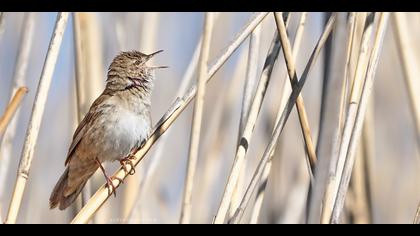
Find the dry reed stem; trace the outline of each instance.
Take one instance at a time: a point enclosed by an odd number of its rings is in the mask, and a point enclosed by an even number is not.
[[[365,156],[364,150],[364,145],[360,145],[358,148],[354,165],[353,176],[352,182],[350,183],[348,193],[348,201],[350,201],[350,196],[352,196],[352,202],[351,207],[347,207],[347,199],[345,208],[352,216],[352,223],[359,224],[365,224],[369,223],[368,202],[368,198],[366,182],[367,178],[366,166],[365,165],[367,156]],[[364,128],[363,132],[365,132],[365,126]],[[363,125],[366,126],[366,123]],[[352,192],[352,194],[349,193]]]
[[[340,142],[338,154],[335,152],[330,161],[332,170],[328,178],[325,192],[323,200],[323,206],[321,214],[321,223],[329,223],[331,216],[340,181],[340,174],[344,168],[345,158],[345,154],[348,152],[346,148],[350,139],[350,134],[355,120],[360,93],[360,89],[363,84],[368,64],[369,50],[370,41],[372,33],[372,23],[367,26],[363,35],[355,74],[354,75],[353,85],[350,97],[350,104],[346,115],[344,128]]]
[[[25,81],[31,48],[34,29],[34,22],[35,13],[25,13],[22,29],[21,28],[22,35],[19,44],[19,50],[16,61],[14,71],[12,82],[10,98],[9,101],[11,101],[13,97],[12,97],[20,87],[25,87]],[[6,130],[2,139],[0,137],[0,198],[1,200],[6,192],[7,178],[10,170],[9,166],[12,159],[13,142],[14,142],[18,125],[18,121],[20,116],[20,109],[18,109],[9,124]],[[0,212],[3,209],[0,202]],[[3,221],[1,217],[0,222],[4,222]]]
[[[370,172],[372,158],[374,158],[374,119],[373,115],[374,109],[373,96],[371,96],[369,103],[369,107],[365,116],[362,134],[362,141],[360,145],[357,149],[357,156],[355,161],[352,180],[350,183],[346,201],[345,202],[345,209],[348,213],[348,219],[353,220],[348,223],[359,224],[371,224],[372,220],[371,205],[372,205],[371,194],[371,170]]]
[[[13,116],[19,107],[22,101],[24,96],[28,91],[29,90],[25,87],[20,87],[15,93],[11,101],[7,107],[4,113],[0,119],[0,137],[2,136]]]
[[[84,60],[85,56],[84,53],[87,50],[82,50],[83,48],[91,46],[82,40],[85,38],[83,36],[86,32],[82,30],[81,14],[83,13],[72,12],[73,24],[73,36],[74,44],[75,74],[76,106],[77,104],[76,117],[76,126],[82,121],[83,115],[87,112],[84,104],[87,102],[82,99],[88,97],[82,93],[87,92],[83,86],[83,81],[86,81],[88,79],[87,75],[89,68],[88,63]],[[74,206],[75,214],[84,206],[91,195],[91,180],[88,180],[85,185],[79,199],[82,201],[77,201]]]
[[[156,125],[153,131],[143,146],[136,153],[133,162],[136,167],[151,147],[159,138],[172,124],[195,96],[196,92],[196,86],[192,86],[182,98],[177,98],[173,104]],[[207,83],[226,61],[252,31],[268,14],[266,11],[262,13],[255,13],[251,20],[246,25],[229,45],[222,51],[221,55],[217,57],[215,62],[210,67],[207,78]],[[84,207],[72,221],[73,224],[87,223],[90,219],[112,194],[104,183],[91,198]],[[113,175],[124,180],[127,176],[126,173],[122,167]],[[119,180],[115,179],[113,183],[117,188],[120,184]],[[125,165],[129,173],[131,169],[131,165]]]
[[[370,224],[373,222],[372,217],[371,180],[371,168],[372,164],[371,163],[374,157],[374,116],[374,97],[371,96],[369,103],[367,112],[364,121],[362,135],[362,141],[357,151],[353,174],[353,178],[350,184],[345,205],[346,211],[353,215],[348,217],[353,221],[349,223],[360,224]]]
[[[311,204],[308,209],[309,214],[307,221],[311,223],[315,222],[319,223],[319,214],[321,207],[321,203],[328,177],[334,171],[331,171],[331,166],[335,166],[336,160],[334,158],[339,149],[340,141],[342,135],[343,117],[345,113],[345,99],[347,86],[346,81],[346,68],[349,62],[349,50],[352,44],[352,26],[355,20],[352,13],[348,19],[348,13],[338,13],[336,29],[330,45],[331,49],[329,62],[335,65],[326,67],[324,72],[326,77],[323,84],[320,123],[320,127],[318,139],[317,155],[323,157],[319,163],[316,170],[316,180],[309,190],[308,196],[312,198],[307,200]]]
[[[348,39],[346,53],[346,64],[344,68],[344,81],[342,89],[343,93],[341,102],[342,101],[340,109],[341,110],[340,121],[340,131],[343,130],[345,119],[343,119],[347,114],[347,105],[349,97],[349,89],[351,87],[353,80],[352,80],[354,73],[354,62],[357,61],[357,56],[360,44],[361,39],[360,39],[363,34],[367,13],[365,12],[359,13],[351,12],[348,21]],[[338,156],[337,152],[339,151],[339,148],[334,150],[333,156]],[[341,131],[340,137],[343,133]]]
[[[379,57],[382,47],[384,37],[389,16],[389,13],[375,13],[379,15],[379,20],[376,33],[375,31],[375,39],[372,50],[366,75],[366,79],[363,88],[358,108],[354,126],[351,135],[349,146],[345,160],[345,165],[341,174],[339,172],[340,179],[340,183],[332,214],[331,223],[338,223],[344,204],[346,194],[351,176],[355,158],[355,154],[358,142],[362,131],[364,119],[366,112],[370,95],[372,91],[377,67],[379,61]]]
[[[314,146],[312,141],[310,128],[308,119],[302,95],[300,93],[296,101],[296,105],[303,135],[306,146],[310,167],[313,173],[317,159]],[[283,48],[283,52],[291,85],[297,84],[297,77],[295,69],[295,63],[293,58],[292,51],[288,38],[286,28],[283,21],[282,17],[278,13],[274,13],[276,23],[278,32],[279,32],[281,44]]]
[[[413,222],[413,224],[420,224],[420,202],[417,208],[415,216]]]
[[[340,138],[342,134],[341,132],[343,128],[345,119],[343,119],[346,115],[346,107],[348,96],[348,89],[350,85],[350,76],[352,57],[351,59],[352,54],[352,50],[354,46],[355,38],[356,25],[357,15],[355,12],[351,12],[349,16],[348,22],[347,25],[347,32],[348,38],[347,42],[345,63],[344,70],[343,75],[344,73],[344,84],[343,82],[342,87],[341,91],[342,91],[340,111],[339,124],[339,128],[340,132],[339,133],[338,131]]]
[[[105,74],[103,71],[103,54],[102,50],[103,46],[101,34],[100,24],[98,21],[98,17],[95,13],[83,12],[78,12],[77,15],[80,20],[81,32],[80,36],[83,45],[82,46],[83,57],[84,61],[89,67],[86,68],[85,74],[87,79],[80,82],[84,82],[81,87],[83,90],[81,91],[87,91],[81,93],[81,102],[83,106],[82,112],[85,113],[89,110],[91,104],[99,95],[104,88],[104,84],[103,82]]]
[[[211,38],[211,34],[213,26],[213,17],[212,13],[209,12],[205,13],[203,36],[203,41],[200,54],[197,83],[197,93],[195,101],[190,138],[190,143],[186,177],[185,182],[183,202],[180,219],[180,223],[184,224],[189,223],[191,218],[192,196],[193,187],[198,158],[202,120],[204,107],[204,99],[206,88],[206,78],[208,69],[207,66],[207,62],[209,55]]]
[[[334,79],[335,83],[341,83],[341,93],[334,92],[335,88],[340,84],[331,84],[329,88],[331,95],[327,98],[326,105],[331,105],[322,122],[326,124],[325,129],[321,130],[318,142],[317,154],[325,157],[320,162],[317,169],[317,174],[313,192],[311,194],[310,205],[308,219],[308,223],[318,223],[323,222],[322,218],[323,214],[322,211],[325,206],[325,202],[326,192],[331,181],[331,176],[335,176],[337,165],[338,153],[340,148],[340,144],[343,134],[344,118],[347,114],[348,94],[348,87],[351,87],[355,73],[354,72],[359,55],[361,38],[365,29],[366,13],[351,13],[347,23],[347,45],[346,52],[335,52],[334,56],[338,57],[338,59],[343,58],[339,53],[346,53],[345,64],[341,65],[344,70],[339,73],[335,73],[336,78]],[[340,45],[340,39],[337,38],[335,43],[337,47],[336,50],[340,50],[345,45]],[[342,99],[340,103],[336,102],[338,96]],[[337,33],[338,36],[345,34],[341,29],[341,34]],[[340,26],[344,28],[344,23]],[[359,70],[363,67],[359,66]]]
[[[250,224],[256,224],[258,220],[260,214],[263,201],[265,195],[266,183],[268,182],[268,178],[271,170],[272,160],[274,153],[274,149],[270,156],[269,160],[264,169],[262,177],[258,187],[259,191],[257,193],[255,203],[252,210]],[[303,12],[300,17],[299,24],[296,31],[294,40],[293,44],[293,48],[292,53],[293,61],[297,61],[297,57],[301,45],[303,33],[305,28],[307,16],[308,12]],[[280,103],[279,109],[276,116],[275,124],[277,124],[279,120],[281,115],[281,111],[279,110],[283,108],[284,101]],[[290,94],[289,87],[284,84],[283,89],[282,95],[282,99],[286,98],[285,93]],[[287,73],[284,79],[284,83],[287,83]],[[273,135],[274,128],[272,133]]]
[[[258,60],[261,37],[261,27],[256,27],[250,36],[249,43],[248,57],[247,62],[246,77],[244,87],[242,103],[241,112],[240,122],[239,126],[238,143],[239,141],[240,135],[244,129],[244,127],[248,118],[249,112],[251,105],[253,95],[253,91],[256,83],[257,76]]]
[[[75,57],[75,74],[76,92],[77,114],[77,123],[81,122],[83,114],[82,107],[82,86],[81,81],[86,80],[86,70],[85,63],[83,59],[82,47],[84,46],[82,40],[81,34],[82,34],[81,30],[81,26],[80,17],[79,13],[74,12],[72,13],[73,19],[73,34]]]
[[[82,93],[83,89],[81,81],[86,80],[86,66],[85,68],[86,63],[83,59],[82,44],[83,46],[82,40],[81,33],[82,35],[81,29],[81,25],[79,13],[73,11],[72,15],[73,19],[73,33],[75,61],[74,66],[75,64],[75,83],[77,111],[76,110],[77,123],[76,125],[80,123],[82,119],[84,113],[83,108],[82,97]],[[82,191],[81,198],[81,205],[76,207],[77,213],[81,208],[82,206],[86,204],[86,201],[90,198],[91,194],[91,181],[89,180]]]
[[[373,95],[370,100],[370,109],[368,109],[365,118],[362,137],[363,155],[365,177],[364,182],[365,180],[364,187],[365,185],[366,203],[367,207],[366,211],[367,217],[367,221],[370,223],[374,222],[373,217],[373,203],[372,196],[373,188],[372,190],[373,176],[373,164],[375,156],[375,128],[374,99]]]
[[[15,223],[18,215],[27,180],[28,179],[30,167],[32,162],[35,145],[37,140],[47,97],[51,82],[52,77],[59,52],[68,17],[68,13],[62,12],[57,14],[57,18],[53,34],[50,43],[40,79],[27,132],[25,141],[22,153],[13,194],[10,204],[8,214],[5,223]]]
[[[248,118],[238,146],[236,150],[236,154],[227,183],[224,190],[223,196],[213,223],[218,224],[224,223],[233,194],[234,189],[236,186],[239,178],[240,172],[248,150],[248,146],[251,140],[254,128],[266,93],[271,77],[271,73],[280,50],[280,44],[277,39],[279,37],[275,34],[265,61],[264,66],[252,103]]]
[[[10,101],[11,103],[13,98],[12,96],[18,92],[21,87],[25,87],[25,83],[24,78],[25,78],[29,60],[30,51],[32,43],[32,39],[34,26],[34,12],[25,14],[22,30],[22,36],[20,41],[19,50],[16,61],[15,66],[13,77],[13,83],[11,88]],[[11,148],[4,146],[11,146],[11,143],[15,135],[15,131],[17,126],[16,121],[19,114],[19,109],[14,116],[10,121],[9,128],[2,131],[0,130],[0,137],[2,136],[2,132],[5,132],[5,135],[2,141],[1,145],[2,149],[6,149],[10,150]],[[11,155],[11,152],[7,152],[1,151],[5,154],[0,156],[1,160],[3,155],[6,158]],[[0,184],[0,192],[2,189],[2,184]],[[6,130],[11,130],[7,133]],[[7,163],[2,163],[3,166]],[[0,176],[0,181],[2,179]],[[2,172],[1,168],[0,172]]]
[[[258,165],[248,186],[239,208],[235,211],[234,217],[229,220],[232,223],[239,223],[242,216],[248,204],[252,194],[255,188],[260,181],[262,173],[263,172],[272,152],[275,147],[279,137],[282,131],[295,104],[296,100],[302,89],[304,84],[308,77],[309,73],[315,64],[322,48],[324,47],[325,43],[333,29],[335,22],[336,18],[336,14],[332,14],[310,57],[305,67],[304,71],[297,84],[293,84],[292,91],[290,95],[287,103],[281,114],[280,118],[275,128],[270,142],[266,148],[264,153]]]
[[[74,31],[78,30],[79,41],[81,48],[81,55],[80,62],[82,73],[85,75],[80,79],[76,79],[76,93],[79,112],[81,117],[86,114],[94,100],[98,97],[102,90],[104,85],[103,80],[104,76],[103,69],[103,56],[101,31],[96,13],[86,12],[78,12],[73,13],[75,17],[73,22]],[[102,180],[102,175],[99,173],[95,173],[86,185],[82,192],[81,198],[72,207],[72,214],[76,215],[81,208],[90,197],[92,194],[92,183]],[[93,219],[93,223],[105,222],[105,219],[109,219],[109,208],[107,211],[103,211]],[[76,52],[73,54],[77,57]]]
[[[350,79],[349,83],[352,85],[353,80],[356,66],[357,66],[358,61],[358,57],[361,45],[361,43],[366,24],[366,21],[368,14],[367,12],[357,12],[356,15],[355,24],[355,28],[353,34],[353,43],[352,48],[350,66],[349,64],[350,69],[348,70]]]
[[[394,27],[393,27],[397,45],[399,58],[401,62],[404,75],[405,83],[408,95],[409,95],[410,107],[413,117],[415,123],[416,131],[416,135],[419,152],[420,150],[420,98],[417,91],[419,87],[416,87],[416,79],[418,79],[419,70],[415,63],[416,59],[413,54],[413,46],[409,38],[408,25],[406,20],[401,12],[396,12],[392,14],[393,18]]]
[[[355,27],[355,19],[352,14],[346,24],[345,19],[342,19],[342,25],[337,24],[337,31],[336,38],[333,43],[333,49],[332,60],[337,65],[330,72],[331,81],[329,83],[326,99],[330,100],[338,100],[335,102],[327,102],[325,103],[331,105],[335,108],[326,109],[326,112],[337,114],[335,122],[326,119],[326,124],[330,123],[334,123],[332,136],[332,148],[329,149],[330,159],[329,173],[335,173],[335,169],[340,148],[340,141],[343,134],[343,129],[347,112],[348,81],[350,80],[348,77],[348,66],[350,63],[351,51],[353,44],[353,34]],[[341,90],[333,89],[341,86]],[[345,57],[342,56],[344,53]]]
[[[156,150],[151,159],[151,163],[146,170],[144,174],[144,179],[140,183],[137,193],[135,195],[134,199],[138,199],[137,200],[134,206],[130,211],[130,212],[125,218],[132,219],[135,215],[136,217],[140,214],[142,203],[143,203],[140,199],[146,192],[149,187],[150,179],[153,177],[157,169],[159,163],[163,156],[163,149],[164,151],[169,136],[173,129],[169,129],[164,136],[161,137],[159,142],[156,146]],[[180,85],[176,94],[176,97],[180,97],[187,92],[186,91],[192,80],[198,64],[198,59],[199,59],[202,40],[201,36],[195,48],[194,52],[185,72],[181,80],[181,85]],[[214,16],[216,19],[217,15]]]
[[[7,107],[2,117],[0,117],[0,137],[1,137],[7,126],[21,103],[25,94],[29,91],[26,87],[20,87],[16,92],[10,103]],[[3,221],[3,218],[1,214],[2,208],[1,204],[0,207],[0,221]]]
[[[234,67],[235,68],[233,72],[229,73],[230,79],[228,85],[219,85],[221,89],[217,89],[219,95],[214,103],[210,120],[207,126],[208,131],[205,140],[206,145],[203,147],[204,159],[201,163],[201,167],[204,169],[197,178],[200,182],[199,188],[196,190],[197,194],[197,202],[206,203],[199,212],[202,217],[196,218],[195,222],[210,222],[213,215],[212,210],[212,205],[215,199],[211,196],[218,187],[219,180],[215,177],[214,173],[220,172],[220,168],[227,162],[223,161],[223,148],[230,147],[229,144],[232,139],[236,140],[232,133],[231,127],[236,125],[232,123],[236,121],[234,117],[235,105],[240,101],[237,99],[242,99],[240,95],[243,90],[239,89],[245,75],[242,75],[243,71],[246,71],[247,58],[245,54],[249,53],[245,50],[241,50],[238,55]]]
[[[256,27],[250,36],[249,41],[249,45],[247,63],[246,75],[244,87],[243,92],[243,96],[241,110],[240,120],[239,124],[237,145],[239,145],[241,135],[244,129],[244,127],[248,118],[249,112],[251,105],[252,99],[257,77],[257,72],[258,64],[261,33],[261,27]],[[229,217],[231,217],[234,212],[234,210],[238,207],[240,199],[240,193],[239,189],[243,182],[245,177],[244,175],[245,171],[242,171],[239,177],[238,183],[234,190],[233,197],[231,203],[229,207]],[[246,161],[243,169],[246,169]]]

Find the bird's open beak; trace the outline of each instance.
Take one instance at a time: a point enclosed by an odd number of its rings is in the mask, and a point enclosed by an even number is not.
[[[158,69],[169,68],[169,66],[150,66],[147,68],[152,69]]]
[[[160,51],[157,51],[148,55],[148,57],[149,59],[156,55],[157,54],[161,53],[162,52],[164,51],[162,50],[158,50]]]
[[[149,60],[157,54],[161,53],[162,52],[164,51],[162,50],[158,50],[160,51],[157,51],[148,55],[148,60]],[[153,69],[169,68],[167,67],[169,66],[148,66],[148,68]]]

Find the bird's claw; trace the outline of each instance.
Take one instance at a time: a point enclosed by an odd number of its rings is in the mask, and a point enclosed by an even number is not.
[[[129,155],[123,159],[120,160],[120,164],[121,164],[125,172],[129,174],[130,175],[134,175],[136,173],[135,168],[133,161],[135,157],[133,154],[131,154]],[[131,169],[129,172],[126,166],[127,164],[130,165]]]
[[[116,197],[116,187],[113,183],[113,180],[117,180],[121,182],[122,183],[124,183],[124,180],[118,177],[114,176],[113,176],[109,178],[107,178],[107,186],[109,191],[109,195],[114,194],[114,197]]]

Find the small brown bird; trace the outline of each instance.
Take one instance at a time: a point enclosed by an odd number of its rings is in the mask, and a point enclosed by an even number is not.
[[[165,66],[149,66],[145,63],[163,50],[147,55],[137,51],[123,52],[114,58],[108,70],[106,86],[103,92],[94,102],[74,133],[73,140],[69,149],[65,163],[67,167],[53,190],[49,200],[51,209],[58,207],[63,210],[73,203],[89,179],[99,167],[103,172],[109,187],[115,192],[115,188],[111,181],[117,177],[108,177],[102,166],[102,162],[119,160],[122,165],[128,164],[132,165],[133,152],[139,148],[148,136],[151,129],[151,118],[150,114],[151,94],[153,87],[155,69],[167,67]]]

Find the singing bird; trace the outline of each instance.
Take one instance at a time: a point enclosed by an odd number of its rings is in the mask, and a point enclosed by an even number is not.
[[[122,52],[114,58],[108,69],[105,89],[91,106],[88,112],[75,131],[67,156],[65,163],[66,168],[53,190],[49,200],[51,209],[58,207],[60,210],[64,210],[73,203],[82,190],[89,178],[100,168],[105,176],[109,189],[115,193],[115,187],[111,181],[117,177],[108,177],[102,165],[106,161],[114,161],[118,160],[123,167],[128,164],[134,168],[132,161],[134,151],[138,149],[147,138],[151,129],[151,118],[150,114],[151,96],[154,84],[154,70],[168,67],[164,66],[150,66],[146,64],[151,58],[163,50],[160,50],[149,55],[136,51]]]

